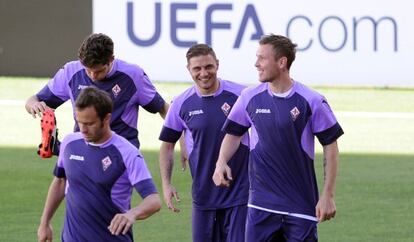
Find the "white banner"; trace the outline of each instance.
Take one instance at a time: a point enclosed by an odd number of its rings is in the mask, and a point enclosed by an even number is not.
[[[143,67],[152,80],[165,81],[192,81],[186,69],[186,51],[193,43],[206,43],[212,46],[220,61],[219,76],[233,81],[252,84],[257,82],[257,72],[254,66],[259,37],[263,34],[272,33],[288,36],[293,42],[299,44],[296,59],[291,68],[291,77],[304,83],[314,85],[363,86],[414,86],[414,78],[410,71],[414,66],[412,59],[414,55],[414,30],[410,25],[414,23],[414,17],[410,1],[400,0],[366,0],[362,1],[294,0],[290,1],[250,0],[192,0],[157,0],[93,0],[93,31],[107,34],[115,41],[115,56]]]

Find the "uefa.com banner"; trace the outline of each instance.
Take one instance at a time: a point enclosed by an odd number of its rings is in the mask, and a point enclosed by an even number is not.
[[[220,61],[219,76],[233,81],[252,84],[257,82],[257,72],[255,67],[256,53],[260,36],[267,33],[286,35],[299,45],[296,59],[291,68],[291,76],[295,79],[310,85],[397,86],[414,86],[414,60],[414,33],[413,29],[414,17],[410,1],[402,0],[355,0],[343,1],[321,0],[293,0],[289,1],[271,0],[181,0],[177,1],[165,0],[93,0],[93,31],[105,33],[112,37],[115,43],[115,56],[142,66],[152,80],[165,81],[191,81],[186,66],[185,52],[193,43],[207,43],[213,47]]]

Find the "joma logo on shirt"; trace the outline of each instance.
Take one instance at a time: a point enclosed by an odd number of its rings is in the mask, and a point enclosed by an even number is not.
[[[256,114],[261,113],[271,113],[270,109],[256,109]]]
[[[83,85],[78,85],[78,90],[84,89],[88,87],[89,86]]]
[[[70,155],[69,159],[71,160],[75,160],[84,161],[84,157],[82,156],[74,155]]]
[[[203,110],[200,109],[200,110],[189,111],[189,115],[190,117],[196,115],[203,114],[204,113]]]

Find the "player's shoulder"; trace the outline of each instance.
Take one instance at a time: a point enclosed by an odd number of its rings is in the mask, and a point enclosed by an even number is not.
[[[77,72],[77,71],[85,69],[85,68],[81,63],[79,60],[74,60],[76,61],[70,61],[64,64],[65,65],[61,68],[68,72]]]
[[[241,98],[246,99],[250,99],[259,94],[263,92],[263,91],[267,91],[267,83],[260,83],[260,84],[252,86],[250,86],[242,90],[241,94]]]
[[[74,133],[70,133],[66,135],[62,141],[62,142],[69,141],[69,142],[73,140],[75,140],[82,139],[83,137],[81,133],[82,132],[72,132]]]
[[[132,143],[122,136],[119,135],[114,132],[112,132],[112,136],[110,144],[114,145],[116,148],[121,154],[121,155],[125,157],[130,156],[135,156],[140,154],[138,148],[132,144]]]
[[[115,59],[114,61],[113,68],[117,69],[115,70],[124,73],[131,76],[141,76],[145,74],[144,70],[138,65],[136,64],[130,63],[120,59]]]
[[[67,78],[65,79],[71,79],[72,75],[73,76],[80,71],[84,70],[85,68],[78,59],[77,61],[71,61],[66,63],[61,67],[59,71]]]
[[[83,138],[82,134],[79,132],[73,132],[75,133],[71,133],[65,136],[61,142],[61,148],[66,146],[71,143],[79,140],[82,140]]]
[[[119,59],[115,59],[113,67],[115,72],[122,75],[126,75],[131,82],[136,86],[137,90],[143,90],[143,87],[147,87],[152,86],[150,79],[143,69],[139,66],[140,65],[130,63]]]
[[[184,102],[195,95],[197,95],[196,91],[196,87],[197,86],[193,85],[192,86],[188,88],[178,95],[174,97],[171,103],[171,105],[178,106],[182,106]]]
[[[113,131],[111,131],[112,133],[112,138],[111,143],[115,144],[116,146],[120,146],[124,147],[128,149],[134,150],[137,149],[135,146],[124,137],[118,134]]]
[[[296,81],[294,81],[294,92],[306,99],[306,101],[312,104],[319,103],[323,101],[325,99],[324,96],[315,90],[300,82]]]
[[[243,89],[244,90],[247,86],[239,83],[227,80],[219,79],[221,84],[222,86],[223,84],[223,90],[236,94],[238,97],[241,93]]]

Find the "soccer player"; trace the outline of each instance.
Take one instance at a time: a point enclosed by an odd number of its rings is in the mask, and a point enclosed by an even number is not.
[[[110,129],[110,121],[112,117],[112,100],[106,92],[93,87],[89,87],[82,90],[76,100],[75,115],[80,131],[66,136],[63,140],[60,147],[60,154],[54,172],[55,177],[51,183],[38,230],[38,241],[52,241],[53,235],[50,223],[55,212],[64,198],[66,198],[66,208],[63,231],[61,237],[61,241],[133,241],[132,226],[136,220],[142,220],[152,215],[160,209],[161,202],[152,178],[143,158],[138,149],[124,138],[118,135]],[[133,186],[143,199],[137,206],[130,208],[130,202]]]
[[[339,158],[337,140],[343,132],[326,100],[322,95],[291,78],[289,72],[291,65],[295,58],[296,46],[291,40],[283,36],[270,34],[262,37],[257,52],[257,60],[255,64],[258,71],[261,84],[244,90],[231,111],[222,130],[227,133],[223,141],[213,178],[216,185],[227,185],[234,169],[228,161],[240,143],[241,136],[251,129],[249,175],[250,184],[247,221],[246,226],[246,242],[271,241],[273,236],[279,233],[283,235],[282,240],[291,241],[317,241],[317,223],[334,218],[336,211],[334,199],[336,177]],[[318,189],[314,169],[314,135],[323,146],[325,184],[320,198],[318,195]]]
[[[66,101],[71,100],[73,107],[75,101],[81,90],[89,86],[93,86],[105,91],[111,96],[114,106],[111,122],[111,129],[128,140],[138,148],[139,146],[137,125],[139,105],[151,113],[158,113],[164,118],[168,109],[168,105],[158,93],[143,69],[136,65],[115,58],[113,50],[114,46],[113,42],[110,37],[103,34],[92,34],[85,39],[79,48],[78,55],[79,60],[70,62],[64,65],[48,83],[38,93],[27,100],[25,107],[28,113],[34,117],[39,116],[45,111],[50,108],[55,109]],[[44,132],[43,139],[51,140],[52,136],[47,132]],[[50,127],[46,127],[46,121],[41,124],[43,128],[54,129],[56,123]],[[80,130],[76,121],[74,131]],[[46,149],[50,146],[44,146],[40,149]]]
[[[193,179],[192,188],[193,207],[192,214],[192,236],[194,242],[225,241],[244,242],[244,231],[247,208],[248,186],[247,172],[248,162],[248,136],[244,136],[239,147],[235,151],[229,162],[234,168],[234,175],[238,179],[228,188],[222,188],[216,187],[211,179],[215,168],[215,162],[218,157],[220,145],[224,135],[221,129],[230,110],[244,86],[226,80],[218,79],[217,74],[219,62],[212,48],[204,44],[197,44],[190,47],[186,55],[187,59],[187,68],[195,84],[174,99],[167,114],[160,136],[161,144],[159,160],[164,198],[168,208],[174,212],[181,211],[173,204],[173,198],[179,202],[179,194],[171,183],[171,179],[173,167],[173,156],[174,146],[184,130],[186,137],[190,171]]]

